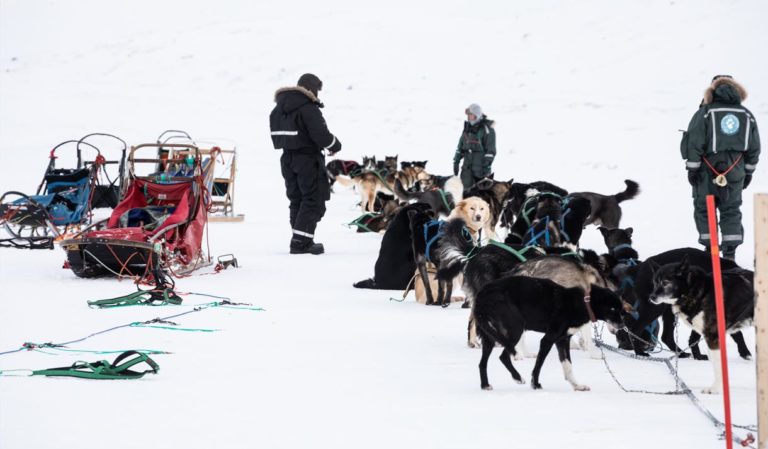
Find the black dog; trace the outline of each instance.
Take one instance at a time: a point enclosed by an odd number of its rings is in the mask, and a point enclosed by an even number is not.
[[[690,266],[708,270],[711,266],[711,257],[709,253],[693,248],[679,248],[655,255],[628,270],[628,275],[632,276],[634,280],[626,300],[631,304],[636,304],[635,308],[638,314],[637,320],[627,321],[627,326],[632,334],[639,336],[643,329],[659,317],[663,318],[664,325],[662,330],[661,341],[681,357],[690,357],[676,343],[674,337],[674,315],[670,306],[666,304],[653,304],[649,299],[653,291],[654,267],[662,266],[673,263],[681,263],[686,257]],[[737,345],[740,356],[745,359],[751,359],[751,354],[740,331],[730,334]],[[741,269],[735,262],[721,258],[721,265],[724,272]],[[633,349],[637,355],[648,356],[646,352],[642,350],[643,344],[635,344],[635,337],[631,337],[632,347],[627,349]],[[695,360],[707,360],[706,356],[701,354],[697,344],[692,344],[690,348]],[[692,332],[689,341],[695,342],[700,338],[699,334]]]
[[[709,349],[715,375],[715,380],[711,388],[705,389],[703,393],[719,393],[722,382],[721,364],[719,354],[720,348],[718,336],[718,327],[713,280],[713,276],[697,266],[691,266],[687,256],[679,263],[668,264],[656,269],[653,279],[654,290],[649,299],[654,304],[669,304],[675,312],[679,312],[684,321],[697,332],[702,334]],[[722,283],[724,300],[725,326],[729,333],[752,325],[754,314],[754,299],[753,272],[739,269],[723,273]]]
[[[374,277],[357,282],[353,286],[357,288],[395,290],[404,290],[412,278],[416,268],[413,251],[410,220],[408,212],[412,210],[426,212],[430,210],[429,205],[416,203],[402,208],[397,214],[390,224],[382,239],[378,258],[375,264]]]
[[[640,192],[639,185],[635,182],[631,180],[625,180],[626,188],[624,191],[614,195],[604,195],[591,192],[582,192],[572,193],[571,196],[576,197],[580,197],[588,199],[591,203],[592,212],[586,224],[600,224],[608,228],[618,228],[622,214],[622,210],[618,203],[632,199]]]
[[[564,241],[578,247],[581,236],[586,222],[591,212],[591,205],[590,201],[584,198],[569,197],[566,198],[561,217],[560,227],[560,231]]]
[[[417,268],[426,292],[426,305],[441,305],[446,308],[450,303],[452,291],[453,278],[437,277],[438,285],[437,297],[435,299],[430,285],[427,269],[427,262],[434,264],[439,271],[443,264],[442,255],[446,253],[440,249],[442,238],[445,234],[447,228],[452,230],[448,232],[465,234],[465,238],[471,242],[471,237],[466,230],[464,221],[460,219],[455,219],[448,221],[434,221],[434,215],[425,211],[409,210],[408,214],[410,219],[413,251]]]
[[[590,303],[585,303],[584,291],[579,288],[564,288],[549,280],[517,276],[513,276],[494,281],[483,288],[476,299],[475,312],[479,333],[482,339],[482,356],[479,364],[481,388],[488,390],[492,389],[487,377],[487,362],[496,342],[504,348],[500,360],[519,384],[524,382],[512,364],[510,356],[515,354],[515,346],[525,330],[544,332],[532,374],[532,388],[541,389],[539,374],[544,361],[552,346],[556,345],[566,380],[578,391],[587,391],[589,387],[579,384],[573,376],[569,336],[590,321],[589,304],[596,319],[603,320],[616,327],[621,326],[622,303],[619,297],[609,290],[592,285]]]
[[[340,160],[336,159],[327,163],[326,169],[331,187],[331,189],[336,181],[336,176],[342,175],[349,176],[354,172],[360,169],[362,167],[358,162],[350,160]]]

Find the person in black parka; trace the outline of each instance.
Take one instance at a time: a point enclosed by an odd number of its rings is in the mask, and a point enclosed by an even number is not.
[[[270,115],[271,138],[275,149],[283,150],[281,158],[281,168],[290,205],[290,223],[293,235],[290,244],[290,254],[322,254],[324,250],[323,244],[314,242],[314,234],[317,224],[325,213],[325,201],[330,199],[329,181],[326,173],[324,150],[331,156],[341,150],[341,144],[337,137],[330,133],[320,110],[323,106],[318,97],[318,93],[322,88],[322,81],[314,74],[305,74],[300,77],[297,86],[281,88],[275,92],[276,105]]]

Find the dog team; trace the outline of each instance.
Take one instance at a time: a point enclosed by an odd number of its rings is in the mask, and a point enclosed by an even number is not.
[[[739,330],[751,325],[754,307],[753,272],[739,267],[734,261],[736,248],[743,241],[740,208],[742,190],[749,185],[761,149],[754,116],[741,105],[747,92],[727,74],[714,77],[682,140],[681,150],[693,189],[695,218],[704,250],[680,247],[644,259],[632,245],[633,227],[620,228],[622,202],[635,198],[641,190],[636,182],[627,179],[624,191],[611,195],[588,192],[571,192],[548,181],[522,182],[494,180],[492,164],[496,156],[494,126],[476,103],[466,109],[467,118],[454,158],[454,175],[440,176],[427,172],[427,161],[398,162],[398,157],[364,157],[362,162],[334,160],[325,165],[323,150],[332,156],[342,148],[338,138],[328,131],[317,95],[323,84],[314,74],[304,74],[296,86],[278,90],[270,120],[274,147],[283,150],[281,165],[290,204],[291,254],[323,254],[323,245],[314,242],[314,232],[334,184],[354,187],[359,193],[362,216],[353,222],[359,232],[383,232],[373,277],[354,283],[355,288],[409,290],[415,283],[418,300],[428,305],[449,306],[455,283],[465,294],[463,307],[470,309],[467,333],[468,346],[483,348],[479,368],[482,389],[491,389],[486,364],[496,344],[502,347],[500,360],[517,383],[525,383],[512,362],[528,355],[522,342],[525,330],[543,333],[532,374],[531,387],[540,390],[539,373],[552,346],[556,347],[566,381],[579,392],[590,388],[575,379],[570,352],[572,334],[581,333],[581,347],[598,358],[591,333],[593,323],[604,320],[622,348],[645,357],[658,339],[678,356],[706,360],[697,345],[703,335],[714,371],[714,383],[705,393],[719,393],[721,379],[708,230],[700,225],[702,196],[716,195],[723,235],[723,277],[728,331],[736,342],[742,359],[752,357]],[[581,235],[592,224],[601,232],[607,250],[601,253],[580,246]],[[676,315],[692,329],[688,344],[690,353],[678,346],[674,338]]]

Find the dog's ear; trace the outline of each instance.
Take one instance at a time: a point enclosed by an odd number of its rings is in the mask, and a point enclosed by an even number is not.
[[[604,238],[606,238],[608,233],[608,229],[602,226],[601,226],[597,229],[600,231]]]
[[[625,231],[628,237],[631,238],[633,233],[633,228],[631,227],[629,227],[625,229]]]
[[[652,274],[654,274],[662,267],[654,260],[649,260],[648,262],[651,269]]]
[[[514,178],[510,178],[509,181],[507,181],[508,186],[511,187],[511,186],[514,182]]]
[[[681,275],[688,272],[690,267],[689,256],[686,254],[677,269],[676,272]]]

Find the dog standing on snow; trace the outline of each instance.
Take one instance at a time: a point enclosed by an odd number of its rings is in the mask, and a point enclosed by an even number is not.
[[[708,347],[715,376],[713,385],[701,391],[706,394],[719,394],[722,382],[722,378],[715,297],[712,275],[697,266],[691,266],[687,256],[680,263],[668,264],[657,268],[653,277],[654,290],[649,299],[654,304],[671,304],[674,312],[679,314],[688,325],[703,336]],[[723,273],[723,284],[726,332],[731,333],[752,325],[754,313],[753,273],[746,270],[737,270]]]

